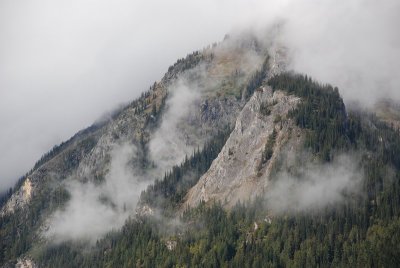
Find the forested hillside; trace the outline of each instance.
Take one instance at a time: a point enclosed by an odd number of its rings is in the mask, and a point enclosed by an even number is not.
[[[363,112],[346,110],[337,88],[317,83],[307,76],[285,73],[272,78],[269,83],[274,90],[281,89],[302,98],[302,103],[289,114],[307,134],[303,149],[312,151],[318,161],[329,163],[340,153],[356,151],[361,154],[361,167],[365,174],[360,194],[346,197],[345,203],[331,205],[321,210],[308,210],[295,213],[291,212],[275,213],[268,211],[265,198],[261,196],[253,201],[240,203],[227,212],[219,203],[202,203],[199,207],[185,210],[182,214],[174,214],[185,193],[194,182],[185,180],[186,173],[194,171],[194,179],[204,172],[221,147],[229,131],[219,134],[215,141],[207,144],[166,175],[142,194],[142,201],[168,213],[146,215],[127,221],[121,232],[113,232],[98,242],[93,250],[82,251],[79,245],[68,243],[42,248],[32,254],[42,267],[245,267],[350,267],[396,267],[400,261],[400,162],[400,132],[379,121],[374,115]]]
[[[253,39],[232,38],[190,54],[173,64],[161,80],[155,83],[137,99],[129,102],[90,127],[77,133],[74,137],[56,146],[42,157],[26,175],[21,178],[15,186],[0,197],[0,264],[6,266],[21,265],[25,262],[35,264],[42,254],[59,242],[72,241],[72,248],[82,243],[85,249],[108,232],[120,229],[129,217],[136,218],[136,211],[141,191],[154,182],[153,188],[142,194],[142,199],[160,207],[165,204],[163,213],[173,214],[179,205],[179,200],[196,181],[196,177],[205,172],[230,134],[231,126],[244,103],[240,98],[242,89],[263,61],[266,51],[258,46],[251,47],[257,42]],[[75,231],[77,226],[84,228],[77,238],[66,237]],[[69,230],[60,234],[58,229],[61,225]],[[101,229],[100,233],[91,233],[94,226]],[[87,210],[94,212],[88,217]],[[77,218],[70,217],[76,212]],[[84,220],[94,221],[89,223]]]

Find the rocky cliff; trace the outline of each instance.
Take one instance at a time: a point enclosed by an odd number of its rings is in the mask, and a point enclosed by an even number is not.
[[[242,96],[248,82],[261,67],[268,54],[267,47],[252,37],[246,38],[234,38],[230,37],[217,45],[206,47],[201,51],[192,53],[172,66],[160,81],[155,83],[141,96],[94,125],[78,133],[69,140],[57,146],[43,157],[27,175],[22,178],[11,196],[3,206],[0,213],[4,230],[13,230],[23,237],[24,245],[34,245],[33,241],[45,241],[50,233],[57,231],[54,218],[63,218],[62,213],[71,210],[78,191],[79,195],[96,194],[90,202],[99,203],[102,209],[107,209],[124,216],[120,219],[121,225],[128,216],[133,216],[137,199],[114,197],[107,187],[118,188],[111,185],[120,181],[115,178],[115,154],[124,154],[118,148],[128,145],[134,149],[121,161],[126,163],[127,172],[132,174],[127,191],[131,186],[132,195],[136,195],[155,180],[159,179],[175,165],[180,164],[186,157],[202,146],[221,130],[236,123],[236,128],[228,147],[235,150],[235,155],[225,157],[243,159],[242,147],[235,148],[234,143],[239,141],[239,131],[244,131],[244,137],[250,138],[259,132],[263,133],[259,141],[247,150],[256,159],[273,124],[275,114],[279,111],[286,113],[290,105],[294,105],[297,99],[277,93],[272,96],[268,88],[258,93],[246,104],[248,100]],[[256,112],[261,101],[283,101],[273,107],[273,115],[263,117]],[[243,164],[243,172],[250,171],[245,181],[254,176],[254,163],[248,162]],[[15,238],[11,233],[6,233],[2,244],[12,244]],[[18,256],[33,248],[23,246],[18,252]],[[218,167],[213,167],[208,178],[218,171]],[[263,124],[263,132],[254,125],[259,123]],[[242,184],[238,177],[233,187]],[[224,160],[216,161],[225,168]],[[260,171],[264,174],[267,166]],[[241,113],[240,120],[236,117]]]
[[[322,237],[325,243],[338,234],[353,243],[360,232],[365,237],[375,229],[366,227],[380,217],[397,217],[398,206],[384,207],[386,197],[394,204],[398,203],[399,186],[393,182],[400,167],[398,127],[400,107],[383,102],[374,116],[347,110],[337,88],[315,82],[307,76],[284,72],[288,65],[288,52],[278,44],[246,35],[228,37],[222,42],[193,53],[173,64],[162,79],[154,84],[138,98],[51,150],[20,180],[0,211],[0,263],[6,267],[37,267],[37,263],[60,266],[113,266],[124,265],[141,267],[161,265],[172,266],[171,255],[177,263],[213,263],[224,264],[234,260],[234,255],[245,258],[256,249],[264,252],[253,259],[284,253],[284,258],[272,257],[282,265],[296,256],[293,250],[302,250],[305,244],[315,245],[306,235],[318,231],[315,241],[321,238],[321,230],[331,223],[329,236]],[[317,213],[314,223],[306,216],[287,218],[285,213],[303,211],[310,207],[325,208],[346,200],[352,201],[334,211],[324,220]],[[275,199],[284,218],[259,204],[246,206],[258,196]],[[337,162],[338,154],[357,154],[362,161],[345,158],[349,163]],[[335,243],[326,248],[328,257],[346,247]],[[362,167],[367,175],[361,190],[360,177],[364,175]],[[358,225],[348,225],[348,219],[363,222]],[[308,245],[300,257],[308,256]],[[280,191],[272,192],[273,186]]]
[[[218,201],[229,208],[239,201],[248,201],[264,192],[271,177],[271,172],[277,164],[280,154],[290,152],[296,152],[301,145],[301,133],[292,120],[287,117],[289,111],[295,109],[300,99],[294,96],[289,96],[281,91],[272,92],[270,87],[260,87],[254,94],[244,107],[236,120],[235,127],[222,150],[212,164],[209,170],[203,175],[199,181],[188,193],[183,208],[197,206],[202,201],[207,202],[211,200]],[[266,145],[273,138],[273,153],[267,161],[263,163],[262,155]],[[262,106],[266,107],[266,112],[262,111]],[[276,136],[272,137],[274,131]]]

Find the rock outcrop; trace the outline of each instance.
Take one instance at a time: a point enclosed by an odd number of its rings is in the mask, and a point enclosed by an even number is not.
[[[127,142],[137,145],[138,151],[135,159],[132,159],[132,166],[135,162],[146,161],[150,165],[152,161],[146,153],[147,147],[163,120],[163,116],[168,109],[168,100],[173,96],[177,81],[184,80],[188,88],[198,95],[177,124],[173,126],[182,138],[179,145],[187,147],[185,151],[188,155],[195,149],[202,146],[206,140],[211,138],[218,130],[228,125],[233,125],[237,116],[245,104],[240,97],[242,90],[249,78],[255,70],[259,69],[266,55],[266,49],[253,40],[244,42],[234,38],[230,38],[215,46],[209,47],[189,55],[171,66],[160,82],[154,84],[142,97],[117,111],[104,120],[78,133],[68,141],[63,143],[44,156],[26,176],[0,211],[1,217],[19,210],[25,210],[33,200],[46,203],[53,202],[51,198],[55,189],[59,189],[68,180],[76,180],[83,183],[90,182],[101,185],[109,171],[112,150],[116,145]],[[172,166],[168,165],[155,174],[164,174]],[[48,207],[56,208],[57,204]],[[179,164],[178,161],[171,164]]]
[[[210,169],[203,175],[199,181],[188,193],[183,208],[196,206],[202,201],[219,201],[228,208],[240,201],[247,201],[252,198],[263,193],[266,188],[271,177],[271,172],[282,154],[288,151],[297,149],[301,144],[301,135],[294,123],[287,115],[299,103],[300,99],[296,97],[287,95],[281,91],[272,92],[272,88],[266,87],[259,88],[245,106],[238,117],[233,131],[219,155],[212,164]],[[275,129],[276,134],[272,156],[266,163],[262,163],[262,156],[265,146]],[[262,105],[268,109],[268,114],[263,113],[259,110]]]

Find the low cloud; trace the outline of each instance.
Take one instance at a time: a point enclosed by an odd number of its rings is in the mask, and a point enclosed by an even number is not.
[[[194,83],[190,83],[185,79],[180,79],[169,87],[170,96],[166,102],[166,110],[162,117],[160,126],[152,136],[149,144],[150,154],[150,158],[157,164],[157,169],[156,176],[162,176],[164,172],[170,170],[173,166],[182,162],[186,155],[192,154],[195,148],[193,142],[188,139],[183,131],[179,127],[195,106],[195,102],[200,99],[201,95],[199,89]]]
[[[179,0],[163,1],[76,1],[39,0],[32,2],[5,0],[0,2],[0,124],[2,128],[0,135],[0,191],[12,185],[18,177],[31,168],[36,160],[55,144],[67,139],[79,130],[89,125],[107,110],[112,110],[118,103],[127,102],[136,97],[163,74],[171,64],[184,55],[219,40],[229,31],[235,32],[244,29],[260,30],[262,36],[266,29],[278,21],[283,25],[279,41],[288,48],[291,59],[291,67],[299,72],[306,73],[323,82],[328,82],[338,86],[346,100],[360,100],[367,104],[382,96],[400,99],[400,37],[398,33],[400,2],[396,0],[358,0],[346,1],[324,0],[318,1],[304,0],[205,0],[200,2]]]
[[[355,157],[342,155],[330,164],[316,165],[309,164],[302,168],[294,175],[287,173],[281,173],[276,175],[276,180],[272,182],[266,194],[267,207],[275,213],[288,212],[298,212],[313,211],[325,208],[330,205],[335,205],[345,201],[346,197],[359,194],[363,175],[361,170]]]
[[[49,230],[45,231],[45,236],[57,243],[58,242],[72,240],[85,240],[94,242],[109,231],[122,227],[129,215],[133,215],[141,193],[151,182],[136,174],[131,162],[136,152],[136,148],[130,144],[124,144],[120,145],[116,145],[111,154],[111,162],[109,172],[106,176],[104,182],[99,185],[89,182],[83,183],[72,179],[67,183],[66,188],[70,194],[70,199],[62,210],[57,210],[50,219],[49,226]]]
[[[400,22],[399,16],[400,2],[395,0],[374,1],[368,0],[336,1],[332,0],[314,1],[301,0],[303,1],[293,1],[283,11],[284,25],[282,29],[281,41],[289,48],[292,61],[290,66],[299,72],[308,74],[325,83],[332,83],[339,87],[341,93],[346,101],[358,100],[367,105],[373,104],[379,98],[390,96],[400,101],[400,36],[396,27]]]
[[[161,77],[177,59],[221,39],[231,29],[237,8],[226,9],[225,1],[206,0],[197,2],[181,0],[161,1],[137,0],[133,1],[119,0],[78,1],[40,0],[29,2],[5,0],[0,2],[0,124],[2,128],[0,135],[0,192],[13,185],[19,177],[27,172],[41,156],[55,145],[67,140],[79,130],[90,125],[99,117],[119,104],[130,102]]]
[[[186,77],[192,74],[200,75],[204,73],[203,67],[199,66],[196,72],[187,73],[169,87],[169,96],[166,102],[166,108],[161,119],[161,124],[152,135],[149,145],[149,159],[155,164],[155,168],[144,171],[137,162],[137,148],[129,143],[116,144],[110,154],[110,166],[103,182],[95,184],[91,181],[83,183],[79,179],[73,178],[69,179],[66,187],[71,197],[63,209],[56,211],[51,218],[49,224],[49,230],[45,232],[45,236],[56,243],[69,240],[94,242],[110,231],[120,229],[129,216],[134,216],[141,192],[146,189],[149,184],[153,183],[155,179],[159,179],[174,166],[182,162],[186,155],[190,155],[195,148],[194,144],[188,144],[189,140],[182,131],[181,126],[196,106],[195,102],[200,99],[201,92],[196,83],[196,79],[192,81]]]

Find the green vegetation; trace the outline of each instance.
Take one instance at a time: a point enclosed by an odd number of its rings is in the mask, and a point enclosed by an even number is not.
[[[28,251],[33,243],[37,243],[38,239],[37,235],[34,231],[41,222],[42,211],[48,210],[51,211],[65,204],[70,197],[68,193],[62,185],[52,191],[47,187],[43,187],[39,193],[33,197],[30,203],[30,210],[23,210],[19,209],[12,214],[5,217],[0,217],[0,264],[14,260],[22,254]]]
[[[168,68],[168,72],[182,72],[186,70],[190,69],[196,66],[202,61],[206,59],[211,59],[215,56],[213,54],[207,55],[198,51],[196,51],[192,53],[187,55],[186,58],[182,58],[177,60],[177,62]]]
[[[263,102],[262,104],[261,102],[260,108],[260,112],[262,115],[267,116],[271,114],[271,110],[269,105],[268,104],[268,103]]]
[[[185,227],[179,232],[164,229],[168,219],[160,221],[149,218],[128,221],[121,232],[111,234],[97,243],[96,250],[86,254],[68,244],[61,245],[50,248],[38,259],[43,267],[208,267],[305,267],[329,266],[338,267],[344,266],[365,267],[396,267],[399,255],[399,241],[400,221],[397,217],[389,223],[378,221],[368,228],[363,224],[363,220],[345,206],[316,214],[302,215],[273,218],[271,223],[264,221],[265,215],[261,206],[262,199],[248,206],[239,204],[227,213],[218,203],[208,207],[203,204],[197,208],[186,212],[181,219]],[[176,248],[171,251],[165,245],[168,238],[173,238],[177,243]]]
[[[350,128],[346,128],[347,119],[345,107],[337,89],[329,85],[322,85],[312,80],[306,76],[284,73],[269,80],[269,84],[274,90],[281,89],[298,96],[303,100],[297,109],[290,112],[289,116],[293,117],[299,127],[311,130],[307,133],[306,142],[306,146],[311,148],[313,152],[321,156],[322,159],[327,161],[331,159],[332,155],[332,149],[346,147],[352,142],[347,135]]]
[[[187,157],[180,166],[174,166],[171,171],[166,174],[162,180],[156,180],[154,184],[149,186],[147,190],[141,194],[141,199],[142,203],[147,204],[151,206],[160,208],[165,213],[174,213],[188,190],[196,184],[201,176],[208,170],[212,162],[221,150],[225,143],[231,132],[231,128],[227,127],[223,130],[218,132],[216,136],[206,143],[201,151],[197,149],[190,158]]]
[[[262,154],[262,161],[261,161],[263,164],[270,160],[273,154],[273,148],[275,144],[277,133],[275,128],[274,127],[273,131],[269,137],[264,149],[264,150]]]
[[[69,246],[64,245],[49,249],[40,259],[42,265],[50,267],[64,262],[71,266],[94,267],[100,266],[137,267],[307,267],[327,266],[340,267],[396,267],[399,262],[400,202],[400,136],[398,132],[377,121],[374,116],[353,112],[347,115],[340,97],[336,90],[326,85],[322,86],[305,77],[285,74],[272,80],[275,90],[280,88],[302,97],[304,101],[291,115],[296,121],[298,125],[309,132],[309,137],[305,145],[324,161],[329,161],[337,152],[362,149],[364,153],[362,165],[365,171],[365,180],[363,186],[364,195],[349,198],[344,204],[327,208],[322,211],[311,211],[302,214],[277,216],[272,218],[272,222],[265,221],[264,201],[260,199],[251,204],[239,204],[227,213],[218,203],[207,207],[204,203],[197,208],[186,211],[180,219],[183,224],[177,230],[164,230],[170,218],[166,217],[160,221],[150,218],[128,221],[121,233],[114,233],[99,242],[96,250],[88,254],[83,254]],[[177,204],[183,195],[172,194],[178,187],[180,180],[173,180],[174,176],[169,174],[154,188],[149,188],[149,192],[157,192],[164,196],[173,196],[162,200],[166,203]],[[178,174],[189,167],[197,167],[193,156],[180,167],[176,167],[172,173]],[[166,240],[172,237],[177,243],[176,249],[169,251],[165,245]],[[263,159],[267,160],[275,135],[271,134]],[[391,177],[389,166],[396,169],[395,175]],[[377,127],[371,129],[371,124]]]
[[[47,173],[46,163],[57,157],[62,157],[62,161],[59,167],[60,179],[57,174],[53,174],[40,178],[41,187],[32,198],[28,210],[22,209],[17,209],[14,213],[0,218],[0,266],[7,262],[15,262],[16,258],[32,249],[38,240],[37,231],[45,219],[56,209],[65,204],[69,197],[68,193],[63,187],[54,188],[53,180],[63,179],[69,175],[79,164],[82,159],[83,155],[87,154],[96,144],[99,137],[98,132],[109,120],[107,119],[91,126],[79,132],[69,140],[60,144],[41,157],[32,170],[28,172],[25,176],[21,177],[13,188],[4,193],[0,193],[0,205],[4,205],[14,192],[18,191],[28,176],[30,176],[34,171],[40,173],[39,177]],[[140,115],[144,118],[144,127],[155,127],[159,122],[161,111],[165,105],[167,94],[163,95],[158,106],[151,104],[151,100],[156,97],[154,91],[157,85],[156,82],[149,90],[145,92],[138,98],[127,105],[114,111],[111,115],[111,119],[115,119],[128,109],[133,108],[135,114]],[[203,60],[210,59],[214,56],[212,54],[206,57],[201,53],[195,52],[180,60],[168,70],[177,74],[193,67]],[[142,165],[145,169],[151,164],[146,157],[146,140],[143,134],[138,142],[138,146],[144,153],[141,155]],[[78,143],[71,149],[69,147],[75,143]],[[102,180],[101,176],[96,179],[100,182]],[[116,139],[119,133],[114,133]]]
[[[397,267],[400,261],[400,133],[379,121],[375,116],[356,111],[346,112],[343,102],[336,88],[314,82],[305,75],[283,74],[270,79],[273,90],[281,89],[303,98],[302,103],[289,114],[299,127],[305,130],[307,134],[305,145],[320,161],[329,162],[339,153],[355,151],[361,154],[361,165],[364,170],[364,178],[361,195],[351,196],[341,204],[325,208],[321,211],[311,211],[295,214],[279,214],[266,221],[265,200],[259,199],[250,204],[238,204],[228,212],[218,204],[202,204],[196,208],[185,211],[178,222],[173,213],[180,204],[187,191],[209,167],[228,137],[230,130],[220,132],[218,136],[185,160],[183,164],[176,167],[142,194],[142,202],[161,208],[164,212],[161,218],[149,217],[128,220],[120,232],[112,232],[98,242],[93,250],[85,251],[78,245],[69,243],[41,248],[34,257],[42,267]],[[42,209],[52,203],[64,202],[68,197],[61,188],[52,201],[35,199],[26,216],[27,222],[13,216],[0,219],[0,263],[13,259],[30,249],[35,237],[29,231],[38,219]],[[262,157],[264,162],[271,158],[276,132],[271,134]],[[165,246],[169,238],[177,242],[176,247],[171,251]]]
[[[269,60],[269,56],[267,56],[263,63],[263,64],[260,70],[256,71],[250,78],[243,93],[243,95],[244,99],[248,100],[253,94],[255,90],[261,86],[266,77],[268,69]]]

